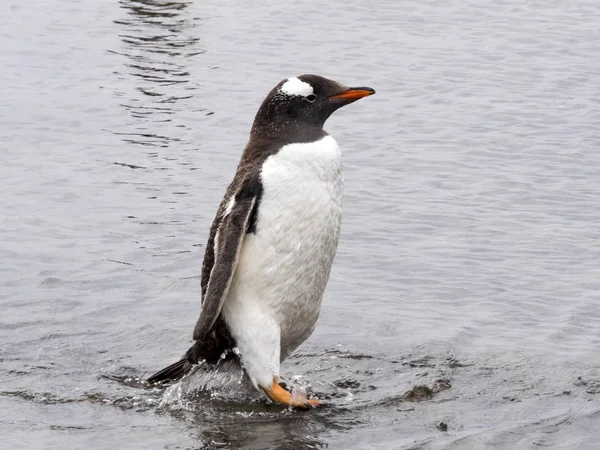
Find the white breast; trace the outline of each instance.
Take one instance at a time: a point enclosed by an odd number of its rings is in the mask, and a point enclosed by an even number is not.
[[[335,140],[329,135],[316,142],[287,145],[266,160],[261,173],[263,192],[258,211],[256,232],[246,236],[228,298],[225,303],[225,312],[231,327],[244,326],[232,316],[242,317],[255,314],[271,316],[264,323],[272,322],[278,326],[281,339],[281,361],[312,333],[320,311],[321,300],[337,248],[342,211],[343,183],[341,171],[341,152]]]

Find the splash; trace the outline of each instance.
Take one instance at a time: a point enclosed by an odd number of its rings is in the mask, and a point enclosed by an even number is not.
[[[236,403],[249,401],[256,397],[256,393],[246,376],[237,358],[227,358],[231,353],[239,356],[239,348],[224,351],[217,364],[209,364],[203,361],[193,367],[191,371],[178,382],[168,387],[165,391],[158,409],[182,409],[190,411],[196,411],[208,402],[231,402]]]

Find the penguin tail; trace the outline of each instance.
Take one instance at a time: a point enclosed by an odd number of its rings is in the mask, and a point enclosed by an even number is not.
[[[192,365],[185,355],[183,358],[175,363],[170,365],[154,374],[147,379],[147,383],[162,383],[172,381],[176,381],[180,379],[191,369]]]

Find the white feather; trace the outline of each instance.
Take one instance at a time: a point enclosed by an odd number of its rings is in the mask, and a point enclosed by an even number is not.
[[[236,204],[235,199],[235,195],[232,195],[231,199],[229,201],[225,211],[223,215],[223,217],[226,217],[232,212],[235,205]]]
[[[305,97],[314,93],[313,87],[310,84],[303,81],[296,77],[289,78],[280,88],[280,91],[285,94],[291,96],[300,96]]]
[[[223,310],[225,319],[241,353],[242,362],[254,386],[270,386],[273,376],[278,376],[280,362],[309,337],[314,329],[320,310],[322,296],[326,286],[337,247],[341,219],[343,192],[340,149],[333,137],[327,136],[317,142],[287,145],[266,160],[262,169],[263,194],[259,205],[256,232],[245,237],[237,268]]]

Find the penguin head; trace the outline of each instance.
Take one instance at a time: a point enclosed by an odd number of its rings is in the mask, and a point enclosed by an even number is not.
[[[336,110],[361,98],[375,93],[374,89],[367,87],[348,87],[329,79],[316,75],[305,74],[281,81],[267,96],[260,107],[256,117],[253,132],[261,131],[256,127],[267,127],[273,129],[281,129],[289,126],[296,127],[308,126],[322,128],[325,122]]]

